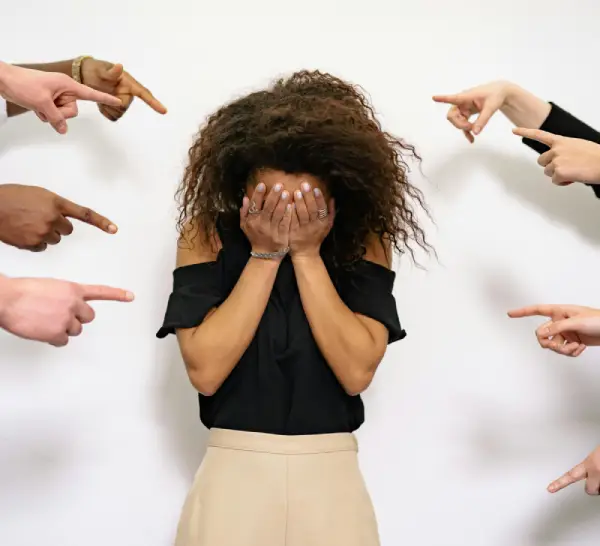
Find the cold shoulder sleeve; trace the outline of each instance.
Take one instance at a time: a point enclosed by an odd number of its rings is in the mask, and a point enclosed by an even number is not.
[[[380,265],[365,260],[361,260],[355,264],[351,270],[340,275],[338,285],[339,294],[344,303],[354,312],[371,318],[383,324],[389,330],[389,344],[407,337],[406,333],[401,327],[393,294],[393,287],[396,273]]]
[[[209,311],[218,306],[226,299],[223,289],[222,261],[217,258],[217,261],[180,267],[173,272],[173,290],[169,298],[163,324],[156,334],[158,338],[163,338],[181,328],[192,328],[201,324]]]

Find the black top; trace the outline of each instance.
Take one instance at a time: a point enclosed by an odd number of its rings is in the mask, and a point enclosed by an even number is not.
[[[600,133],[569,113],[553,103],[550,103],[552,107],[548,116],[539,129],[544,131],[562,136],[581,139],[591,141],[600,144]],[[537,141],[524,138],[523,143],[541,154],[549,150],[548,146]],[[596,196],[600,198],[600,185],[590,185]]]
[[[364,408],[360,397],[347,395],[318,348],[303,309],[291,259],[287,256],[281,264],[266,308],[254,338],[237,365],[215,394],[209,397],[199,394],[201,420],[205,426],[263,433],[293,435],[353,432],[364,422]],[[169,300],[163,325],[156,336],[162,338],[178,329],[199,326],[211,308],[219,306],[228,296],[237,282],[249,258],[250,245],[240,228],[227,228],[219,221],[218,230],[222,245],[216,261],[177,268],[174,272],[174,288]],[[375,263],[361,260],[351,270],[332,275],[332,268],[328,269],[341,298],[352,311],[373,318],[388,327],[390,343],[404,338],[406,334],[400,325],[392,292],[395,273]]]

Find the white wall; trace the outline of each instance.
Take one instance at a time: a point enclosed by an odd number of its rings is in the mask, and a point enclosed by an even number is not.
[[[266,1],[207,7],[197,0],[127,3],[108,0],[93,6],[75,0],[37,1],[2,6],[0,57],[15,61],[49,61],[85,54],[122,62],[171,109],[164,119],[138,104],[116,126],[104,121],[90,105],[63,139],[30,116],[13,121],[0,132],[0,181],[42,185],[113,218],[122,229],[114,238],[80,225],[72,237],[40,256],[1,247],[1,271],[13,275],[43,275],[119,285],[135,290],[138,300],[132,305],[97,304],[98,318],[81,337],[61,351],[4,336],[0,337],[0,545],[105,546],[167,546],[171,542],[183,497],[203,453],[206,434],[198,422],[195,396],[185,377],[174,339],[155,341],[169,289],[175,245],[173,191],[180,177],[188,143],[203,118],[221,103],[276,76],[302,67],[325,69],[362,84],[370,93],[388,129],[415,143],[424,158],[423,173],[414,178],[425,191],[438,225],[429,232],[441,259],[426,262],[426,273],[402,264],[397,283],[397,300],[408,339],[391,347],[366,398],[367,423],[360,432],[362,464],[376,504],[384,546],[506,546],[595,545],[600,528],[597,499],[587,498],[579,486],[552,497],[544,491],[548,482],[579,461],[600,442],[600,353],[590,350],[576,362],[540,351],[532,333],[538,321],[509,322],[506,309],[535,302],[577,302],[600,306],[597,280],[600,269],[600,205],[587,188],[552,188],[535,164],[535,156],[512,137],[507,121],[497,118],[473,147],[446,123],[444,109],[432,103],[429,96],[497,78],[509,78],[561,104],[600,128],[598,97],[599,8],[594,0],[565,3],[554,0],[455,1],[317,2],[289,5]]]

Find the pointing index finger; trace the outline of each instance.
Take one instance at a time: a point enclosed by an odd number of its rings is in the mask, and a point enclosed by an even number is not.
[[[81,285],[83,293],[83,297],[85,301],[109,301],[130,302],[134,300],[134,294],[131,292],[123,289],[100,285]]]
[[[542,143],[547,145],[551,147],[556,141],[558,137],[551,133],[537,129],[520,128],[516,128],[512,130],[515,135],[534,140]]]
[[[156,99],[150,91],[136,80],[132,76],[128,74],[128,75],[131,80],[131,94],[139,98],[154,110],[158,113],[162,114],[166,114],[167,110],[165,106],[161,102]]]
[[[535,316],[539,316],[552,317],[554,310],[554,306],[550,305],[534,305],[508,311],[508,316],[512,318],[521,318]]]
[[[122,104],[120,99],[112,95],[95,90],[85,85],[72,81],[71,83],[72,91],[79,100],[83,100],[90,101],[114,107],[121,107]]]
[[[572,484],[582,480],[587,477],[587,471],[583,462],[574,467],[568,472],[556,480],[551,483],[548,487],[549,492],[554,493]]]
[[[73,218],[96,227],[108,233],[115,234],[118,228],[108,219],[89,208],[81,206],[63,198],[60,198],[59,207],[62,214],[66,217]]]
[[[433,101],[438,103],[458,105],[464,101],[463,97],[459,94],[451,94],[449,95],[435,95],[432,97]]]

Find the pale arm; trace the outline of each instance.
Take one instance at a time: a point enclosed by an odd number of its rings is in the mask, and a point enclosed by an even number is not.
[[[364,391],[370,384],[377,368],[385,353],[390,333],[383,324],[368,317],[354,313],[341,299],[320,256],[316,255],[292,258],[301,299],[313,336],[321,352],[339,381],[349,395],[357,395]],[[388,258],[391,254],[388,248],[387,252],[377,239],[368,245],[365,259],[389,268]]]
[[[507,96],[500,110],[514,125],[518,127],[538,129],[547,118],[551,110],[551,104],[515,84],[508,83]]]
[[[191,382],[200,393],[209,396],[215,393],[237,364],[253,339],[264,312],[272,290],[279,266],[279,261],[250,258],[233,290],[222,304],[210,312],[199,326],[187,329],[178,329],[176,333],[183,359]],[[204,244],[202,236],[196,236],[191,244],[185,240],[178,250],[177,267],[215,261],[217,255],[215,248],[218,244]]]
[[[16,64],[15,66],[47,72],[56,72],[68,75],[70,77],[72,77],[72,72],[73,58],[72,60],[53,62],[54,63],[36,64]],[[7,116],[11,117],[22,114],[28,111],[28,110],[18,105],[8,102],[7,103]]]

